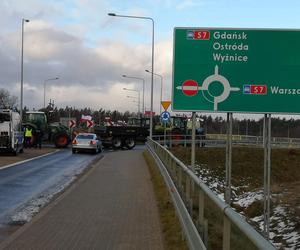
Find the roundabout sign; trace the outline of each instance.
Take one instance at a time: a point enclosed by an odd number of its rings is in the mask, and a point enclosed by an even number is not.
[[[165,111],[163,112],[162,112],[160,117],[162,122],[165,123],[169,122],[170,118],[170,113],[166,111]]]
[[[223,76],[218,74],[218,66],[215,66],[215,73],[212,75],[207,77],[203,82],[201,87],[199,87],[197,82],[192,80],[185,81],[182,85],[183,86],[178,86],[177,89],[181,89],[183,93],[187,96],[193,96],[197,94],[198,90],[202,90],[203,97],[209,102],[213,103],[214,105],[214,111],[218,111],[217,110],[218,103],[220,103],[224,101],[228,98],[231,91],[239,91],[240,89],[236,87],[231,87],[229,81]],[[220,82],[223,87],[223,91],[220,95],[216,95],[212,94],[209,90],[209,85],[213,84],[215,82]]]

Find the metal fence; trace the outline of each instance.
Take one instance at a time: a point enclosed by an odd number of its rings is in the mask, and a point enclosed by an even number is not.
[[[157,163],[167,185],[180,221],[190,249],[241,249],[245,250],[252,249],[275,249],[273,245],[259,234],[256,230],[249,225],[243,217],[236,212],[227,204],[215,195],[194,173],[163,146],[154,140],[148,139],[147,143],[147,147],[149,151],[153,156]]]
[[[192,140],[191,135],[166,135],[166,138],[162,135],[153,135],[153,139],[163,145],[165,144],[169,147],[172,147],[172,145],[177,145],[179,144],[185,147],[191,145]],[[208,134],[204,137],[200,135],[196,135],[196,141],[195,139],[196,146],[200,147],[204,146],[219,147],[226,147],[226,135],[222,134]],[[233,145],[244,146],[259,147],[263,147],[263,138],[260,136],[258,136],[232,135],[232,141]],[[274,148],[300,148],[300,138],[293,138],[271,137],[271,146]]]

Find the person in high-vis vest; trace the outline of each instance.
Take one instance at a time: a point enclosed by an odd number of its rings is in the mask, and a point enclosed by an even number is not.
[[[30,148],[31,148],[32,132],[32,128],[26,127],[25,132],[25,148],[29,147]]]

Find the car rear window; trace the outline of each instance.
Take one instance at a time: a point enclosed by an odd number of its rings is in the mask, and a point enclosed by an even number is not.
[[[92,139],[95,137],[92,135],[79,135],[78,134],[77,139]]]

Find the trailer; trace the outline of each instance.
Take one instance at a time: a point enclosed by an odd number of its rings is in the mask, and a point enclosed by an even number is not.
[[[22,130],[21,123],[21,119],[19,113],[13,111],[9,109],[0,109],[0,151],[3,152],[12,152],[15,156],[19,153],[23,152],[24,135]]]
[[[128,149],[132,149],[135,147],[137,138],[139,135],[139,130],[137,127],[127,126],[115,126],[111,125],[113,126],[94,126],[93,131],[98,136],[101,138],[102,143],[104,147],[112,147],[115,149],[119,149],[124,147]]]

